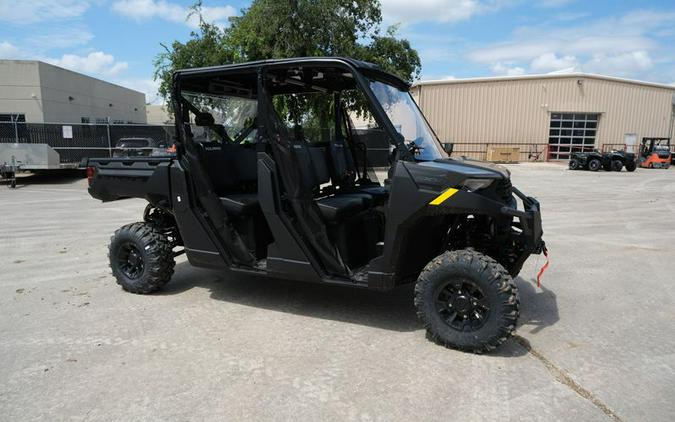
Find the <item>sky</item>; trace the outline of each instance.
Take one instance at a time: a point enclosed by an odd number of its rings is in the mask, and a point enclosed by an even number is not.
[[[542,0],[534,2],[518,0],[381,0],[384,27],[398,23],[401,37],[407,38],[420,55],[422,62],[421,80],[581,71],[675,85],[675,1],[622,1]],[[196,27],[195,18],[188,19],[188,8],[195,0],[0,0],[0,58],[41,60],[144,92],[148,103],[162,103],[156,92],[157,82],[153,80],[153,60],[163,49],[162,44],[170,44],[173,40],[185,41]],[[239,0],[204,0],[204,17],[210,21],[226,27],[228,17],[239,14],[251,2]]]

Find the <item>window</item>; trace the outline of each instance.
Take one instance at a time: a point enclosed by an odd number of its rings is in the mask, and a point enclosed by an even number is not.
[[[191,126],[194,140],[201,143],[208,142],[216,142],[221,143],[225,142],[250,143],[255,141],[256,124],[255,119],[257,115],[257,99],[251,98],[222,95],[215,95],[185,91],[181,94],[187,102],[200,111],[200,115],[195,115]]]
[[[552,113],[550,118],[549,141],[549,159],[558,160],[568,159],[571,152],[592,151],[595,147],[596,130],[599,114],[590,113],[586,114],[578,113],[573,114],[565,113]]]
[[[0,122],[25,122],[25,114],[15,113],[2,113],[4,114],[0,114]]]
[[[88,117],[81,117],[81,123],[85,124],[89,124],[90,122],[90,118]]]

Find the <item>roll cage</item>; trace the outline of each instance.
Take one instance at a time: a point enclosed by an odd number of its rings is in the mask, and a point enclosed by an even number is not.
[[[407,91],[411,85],[396,76],[382,70],[373,64],[346,58],[328,57],[326,58],[311,58],[267,60],[238,64],[181,70],[175,72],[173,77],[172,102],[175,113],[175,123],[177,132],[183,135],[176,142],[178,158],[186,152],[184,142],[190,142],[191,138],[185,131],[185,125],[189,123],[189,111],[194,111],[190,104],[182,98],[181,92],[185,90],[244,97],[264,101],[260,96],[261,87],[265,88],[270,95],[316,92],[339,91],[356,88],[364,94],[373,117],[376,122],[387,134],[391,144],[399,151],[399,158],[406,160],[414,160],[413,154],[406,145],[368,84],[371,79],[375,79]],[[344,69],[343,79],[328,79],[320,83],[304,80],[301,74],[305,72],[319,71],[323,69]],[[296,69],[299,75],[282,81],[275,79],[277,73]],[[264,116],[256,121],[259,129],[269,125]],[[227,76],[237,78],[237,83],[228,83]]]

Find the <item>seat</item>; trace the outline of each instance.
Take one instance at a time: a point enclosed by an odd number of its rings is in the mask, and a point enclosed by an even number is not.
[[[353,216],[362,211],[366,208],[363,199],[356,196],[342,195],[338,195],[320,199],[315,201],[321,213],[323,219],[328,222],[336,222],[341,221]]]
[[[305,185],[317,191],[320,186],[330,181],[330,175],[328,168],[326,152],[326,148],[321,146],[308,146],[305,142],[299,141],[294,141],[293,146],[294,152],[297,158]],[[369,207],[372,201],[369,195],[365,194],[353,194],[338,194],[328,197],[315,200],[324,221],[329,222],[339,222]]]
[[[329,153],[332,160],[332,173],[331,177],[334,186],[339,186],[341,190],[341,195],[358,195],[368,202],[367,206],[383,204],[388,196],[386,189],[378,184],[359,186],[354,186],[357,173],[356,166],[352,155],[344,139],[340,135],[334,140],[329,143]]]
[[[389,193],[385,187],[378,184],[375,184],[371,186],[361,186],[356,188],[356,192],[370,195],[374,200],[374,202],[379,204],[383,203],[386,199],[388,197]]]
[[[231,194],[220,198],[222,204],[228,214],[233,215],[251,215],[258,211],[260,208],[257,194],[253,193],[241,193],[239,194]]]

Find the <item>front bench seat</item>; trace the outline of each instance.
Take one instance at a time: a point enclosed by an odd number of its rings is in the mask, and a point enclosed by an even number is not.
[[[338,195],[315,200],[315,202],[318,206],[322,217],[326,222],[336,222],[341,221],[353,216],[365,209],[365,205],[363,199],[357,196]]]
[[[230,215],[250,215],[256,213],[260,208],[258,198],[256,193],[241,193],[239,194],[231,194],[220,198],[222,204],[226,211]]]

